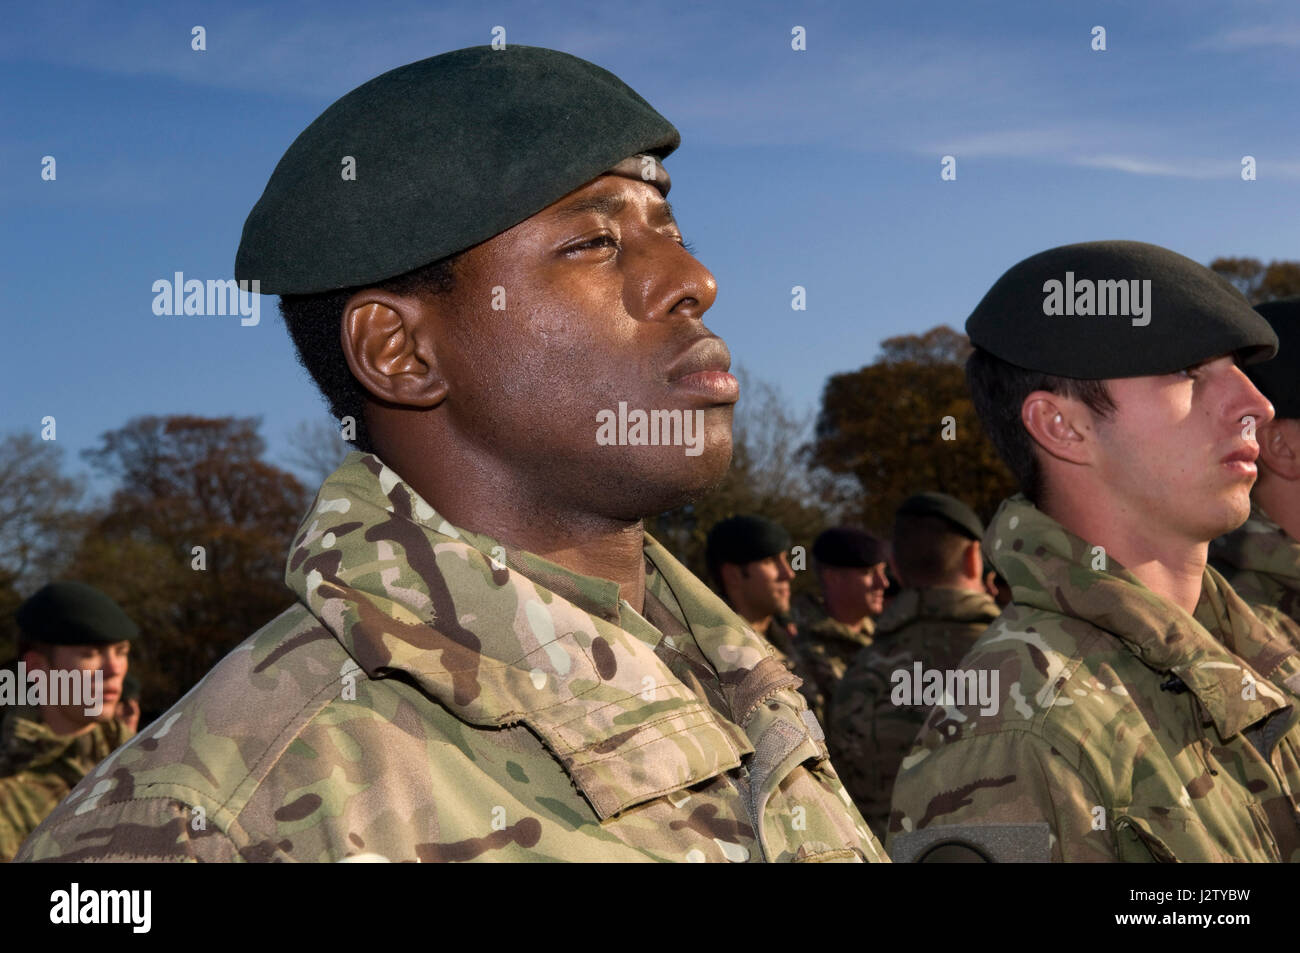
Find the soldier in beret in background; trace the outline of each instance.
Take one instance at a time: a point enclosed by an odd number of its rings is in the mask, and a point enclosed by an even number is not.
[[[1211,544],[1210,561],[1248,603],[1275,607],[1300,623],[1300,296],[1260,304],[1255,309],[1268,320],[1279,339],[1279,353],[1273,360],[1246,368],[1249,377],[1274,407],[1275,419],[1257,426],[1259,476],[1252,492],[1251,516],[1241,527]]]
[[[895,860],[1293,861],[1300,858],[1300,668],[1289,618],[1249,607],[1205,560],[1210,540],[1241,525],[1249,514],[1257,429],[1274,411],[1239,366],[1274,356],[1277,335],[1229,283],[1192,260],[1147,243],[1112,241],[1058,247],[1020,262],[1000,278],[966,322],[973,350],[966,374],[979,417],[1024,492],[1004,502],[984,535],[985,550],[1012,588],[1013,600],[960,664],[995,689],[992,704],[950,696],[934,709],[896,779],[888,847]]]
[[[855,656],[835,691],[826,734],[832,759],[856,805],[879,838],[885,839],[894,779],[931,707],[918,701],[905,705],[894,700],[895,672],[911,673],[918,662],[928,669],[955,669],[1000,609],[985,587],[980,542],[984,529],[975,513],[961,501],[943,493],[927,492],[908,497],[896,511],[892,535],[894,568],[904,587],[877,621],[873,643]]]
[[[872,641],[876,619],[884,609],[887,586],[887,547],[884,541],[865,531],[850,527],[839,527],[825,530],[814,541],[812,548],[813,565],[823,596],[804,604],[804,618],[800,623],[799,649],[813,685],[805,694],[822,725],[829,726],[831,703],[835,690],[855,656]]]
[[[137,626],[110,597],[87,584],[57,581],[47,585],[21,604],[16,619],[20,633],[18,653],[25,685],[8,684],[0,699],[6,704],[0,710],[0,861],[12,860],[23,841],[85,775],[134,734],[134,729],[115,718],[127,671],[130,643],[138,634]],[[55,695],[69,689],[78,697],[61,698]],[[83,678],[82,673],[100,673],[99,678]],[[77,685],[59,674],[74,676]],[[39,682],[29,676],[39,671]]]
[[[752,861],[888,859],[845,795],[794,678],[741,619],[643,530],[643,518],[686,503],[721,480],[729,464],[735,384],[726,346],[701,323],[717,292],[713,276],[688,252],[665,196],[671,183],[660,161],[680,144],[676,129],[610,72],[563,53],[521,46],[459,50],[386,72],[333,103],[288,149],[244,227],[235,273],[276,294],[302,360],[358,448],[323,485],[290,550],[285,579],[300,601],[226,657],[194,691],[121,751],[97,785],[83,784],[25,846],[22,859]],[[626,401],[632,409],[702,414],[704,443],[696,456],[675,445],[606,445],[597,440],[599,416]]]

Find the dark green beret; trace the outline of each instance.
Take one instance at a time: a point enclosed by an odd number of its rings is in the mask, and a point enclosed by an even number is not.
[[[947,494],[936,492],[922,492],[909,497],[897,509],[896,516],[931,516],[938,517],[948,522],[956,533],[974,540],[981,540],[984,534],[984,527],[975,512],[963,502]]]
[[[306,294],[379,282],[464,250],[505,231],[634,155],[668,156],[680,143],[679,132],[639,95],[610,72],[567,53],[515,45],[498,50],[483,46],[450,52],[394,69],[360,86],[327,108],[289,147],[245,223],[235,266],[237,280],[259,280],[261,293]],[[343,178],[345,156],[355,159],[355,180]]]
[[[851,527],[839,527],[825,530],[814,541],[812,551],[815,560],[822,565],[839,567],[866,568],[886,561],[888,551],[883,541],[870,533]]]
[[[706,545],[706,557],[709,565],[714,566],[724,563],[745,564],[785,552],[791,548],[792,542],[790,535],[780,524],[761,516],[753,515],[739,515],[722,520],[710,530]]]
[[[1221,355],[1239,352],[1243,363],[1266,359],[1277,351],[1277,337],[1244,297],[1225,279],[1195,261],[1155,245],[1129,241],[1107,241],[1067,245],[1036,254],[1013,266],[994,284],[965,323],[972,344],[1009,363],[1053,375],[1095,380],[1171,373]]]
[[[94,587],[76,582],[55,582],[46,585],[23,603],[18,609],[16,620],[24,637],[29,640],[55,645],[111,644],[136,639],[139,628],[112,599]]]
[[[1279,345],[1277,356],[1268,361],[1252,365],[1247,371],[1248,376],[1273,405],[1277,418],[1300,418],[1300,296],[1280,299],[1258,305],[1254,309],[1267,320],[1278,337]]]

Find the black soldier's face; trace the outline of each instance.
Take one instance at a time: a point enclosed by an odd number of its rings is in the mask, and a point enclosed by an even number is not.
[[[724,343],[705,328],[701,319],[717,295],[714,277],[683,246],[680,232],[662,195],[649,183],[606,174],[502,234],[466,252],[458,261],[452,303],[437,315],[438,362],[449,388],[444,407],[453,428],[557,499],[606,517],[634,520],[676,506],[718,482],[730,461],[732,411],[739,393]]]
[[[1107,386],[1118,409],[1111,420],[1098,420],[1095,430],[1101,451],[1098,478],[1109,504],[1127,514],[1136,530],[1150,529],[1153,539],[1175,534],[1192,541],[1207,541],[1242,524],[1250,513],[1250,490],[1256,479],[1257,427],[1273,417],[1273,409],[1230,356],[1224,356],[1173,374],[1111,380]]]

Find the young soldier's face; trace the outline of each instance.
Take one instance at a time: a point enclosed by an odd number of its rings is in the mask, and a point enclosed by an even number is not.
[[[1118,409],[1111,419],[1095,419],[1095,433],[1101,451],[1097,458],[1101,491],[1138,527],[1151,526],[1152,533],[1166,539],[1171,532],[1188,541],[1208,541],[1241,525],[1250,513],[1250,490],[1255,481],[1258,450],[1256,428],[1273,417],[1273,409],[1230,356],[1222,356],[1173,374],[1108,380],[1107,387]]]
[[[107,720],[114,717],[123,688],[123,681],[128,670],[130,642],[125,641],[114,644],[58,645],[50,647],[48,656],[40,652],[29,652],[27,658],[29,667],[39,667],[49,672],[102,672],[103,685],[102,708],[98,715],[87,715],[83,709],[92,707],[88,700],[85,705],[61,706],[65,718],[80,724]]]
[[[717,295],[714,277],[683,247],[681,233],[659,191],[647,182],[606,174],[459,258],[450,314],[440,319],[438,360],[450,387],[445,407],[456,427],[556,499],[604,516],[635,520],[678,505],[718,482],[730,461],[732,411],[738,392],[726,347],[701,321]]]

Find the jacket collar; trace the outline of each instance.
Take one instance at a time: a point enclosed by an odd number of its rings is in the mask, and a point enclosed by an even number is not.
[[[998,605],[987,593],[970,590],[934,587],[904,589],[891,602],[877,622],[877,635],[886,636],[916,621],[929,620],[965,623],[990,623],[1000,612]]]
[[[1128,650],[1157,672],[1175,674],[1196,696],[1225,738],[1300,700],[1288,687],[1274,684],[1251,665],[1266,660],[1265,673],[1292,671],[1295,652],[1288,642],[1263,623],[1212,568],[1205,569],[1200,600],[1193,616],[1154,593],[1114,559],[1073,534],[1028,501],[1022,494],[1003,502],[985,536],[986,553],[1011,587],[1014,602],[1085,621],[1117,637]]]
[[[544,559],[451,525],[375,455],[352,453],[320,489],[315,506],[303,521],[288,560],[285,580],[367,675],[374,679],[402,673],[461,720],[484,727],[526,723],[554,753],[602,818],[645,800],[692,785],[737,766],[754,748],[744,729],[759,701],[792,688],[794,678],[766,659],[764,644],[708,589],[647,534],[643,549],[657,576],[656,586],[670,592],[702,653],[717,672],[734,721],[715,711],[676,678],[655,652],[654,630],[644,625],[620,625],[632,614],[613,581],[578,575]]]

